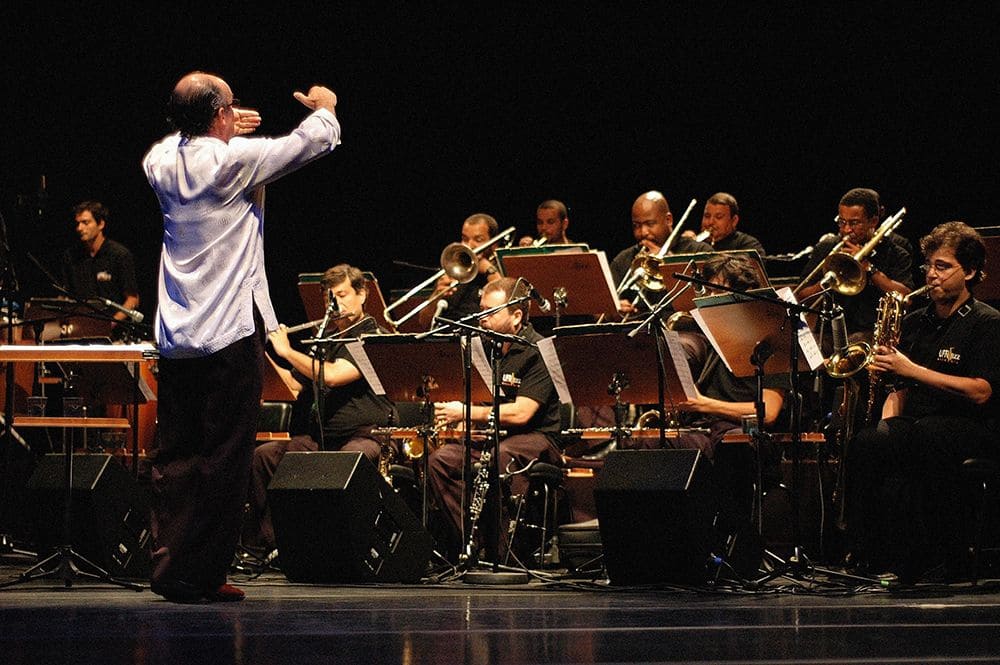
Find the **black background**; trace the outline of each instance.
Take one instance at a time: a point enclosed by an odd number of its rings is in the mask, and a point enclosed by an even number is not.
[[[995,225],[997,9],[984,3],[920,4],[663,3],[616,6],[600,3],[518,4],[483,12],[445,3],[295,6],[140,4],[110,12],[86,2],[39,6],[14,2],[0,10],[5,28],[0,201],[21,286],[27,296],[49,291],[45,279],[24,257],[28,251],[53,268],[59,251],[72,241],[71,205],[94,197],[111,207],[109,233],[135,252],[144,312],[153,313],[161,226],[156,201],[139,167],[143,152],[166,131],[162,108],[175,80],[193,68],[223,75],[244,104],[262,111],[262,134],[285,134],[306,114],[290,94],[319,81],[337,91],[344,143],[330,156],[268,187],[265,248],[272,293],[281,320],[292,325],[305,319],[295,288],[296,275],[345,261],[377,273],[384,291],[409,288],[427,276],[392,260],[435,266],[442,247],[457,239],[461,221],[472,212],[487,211],[522,234],[534,232],[534,208],[543,198],[559,198],[570,206],[570,236],[612,255],[632,242],[628,209],[637,195],[651,188],[665,192],[677,218],[689,202],[724,189],[741,202],[741,228],[761,238],[769,252],[796,252],[830,230],[839,197],[852,186],[874,186],[890,214],[905,204],[909,212],[899,231],[915,240],[937,223],[958,218],[977,226]],[[698,227],[701,203],[686,228]]]

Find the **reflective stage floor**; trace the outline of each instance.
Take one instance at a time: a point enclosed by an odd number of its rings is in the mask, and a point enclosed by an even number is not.
[[[77,581],[67,590],[61,580],[37,580],[0,590],[0,662],[8,665],[60,663],[271,663],[605,663],[638,662],[705,663],[773,663],[1000,662],[1000,586],[987,580],[979,585],[922,585],[905,589],[814,584],[811,580],[776,580],[753,592],[740,588],[624,588],[596,582],[536,578],[527,584],[506,587],[470,585],[458,580],[433,584],[321,586],[289,583],[281,574],[268,573],[253,579],[237,575],[231,579],[247,591],[247,600],[237,603],[182,605],[167,603],[147,590],[136,592],[105,584]],[[0,580],[14,578],[31,564],[5,558]]]

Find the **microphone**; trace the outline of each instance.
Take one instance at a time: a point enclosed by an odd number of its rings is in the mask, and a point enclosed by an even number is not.
[[[550,302],[540,294],[534,286],[527,282],[528,292],[531,298],[535,300],[541,312],[548,313],[552,311],[552,306]]]
[[[434,315],[431,321],[436,321],[444,312],[448,308],[449,304],[444,298],[440,298],[437,302]]]
[[[846,325],[846,321],[843,310],[841,308],[831,321],[831,331],[834,350],[838,354],[843,354],[848,347],[848,335]]]
[[[316,333],[315,338],[319,339],[323,337],[334,313],[337,312],[337,302],[331,290],[328,294],[328,299],[329,303],[324,314],[324,317]]]
[[[807,247],[791,256],[789,261],[795,261],[809,255],[811,255],[814,250],[814,246],[812,245],[807,246]]]
[[[101,298],[101,300],[106,306],[114,309],[124,314],[134,323],[141,323],[145,316],[139,311],[127,308],[107,298]]]

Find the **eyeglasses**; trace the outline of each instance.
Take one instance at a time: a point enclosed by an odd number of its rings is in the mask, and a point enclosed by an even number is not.
[[[240,107],[241,103],[239,99],[234,97],[230,103],[224,105],[220,108],[227,109],[234,107]]]
[[[838,216],[833,219],[835,224],[838,228],[851,227],[858,227],[867,224],[867,220],[846,220]]]
[[[929,273],[932,271],[941,276],[947,275],[960,266],[942,262],[933,262],[935,263],[921,265],[920,268],[924,273]]]

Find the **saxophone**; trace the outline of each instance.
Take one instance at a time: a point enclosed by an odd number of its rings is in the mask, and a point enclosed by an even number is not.
[[[907,306],[911,300],[930,289],[931,285],[926,285],[904,296],[894,291],[885,293],[880,299],[877,309],[877,317],[873,337],[872,349],[881,346],[894,348],[898,345],[900,338],[900,325]],[[866,426],[871,423],[876,396],[883,386],[884,381],[879,373],[869,372],[869,390],[865,422]],[[887,390],[892,390],[892,386],[886,386]]]
[[[854,357],[853,361],[843,363],[851,368],[845,371],[844,397],[841,407],[843,423],[839,436],[840,452],[836,483],[833,493],[833,501],[838,509],[835,524],[840,531],[847,529],[846,506],[847,448],[854,435],[854,415],[858,399],[859,387],[853,374],[869,365],[874,359],[874,350],[879,346],[896,348],[900,339],[900,326],[906,307],[912,299],[932,288],[926,285],[904,296],[894,291],[884,293],[877,306],[877,317],[871,346],[860,342],[861,350],[853,354],[844,352],[844,358]],[[870,425],[877,394],[883,386],[883,378],[876,373],[868,372],[869,386],[866,409],[865,426]]]

